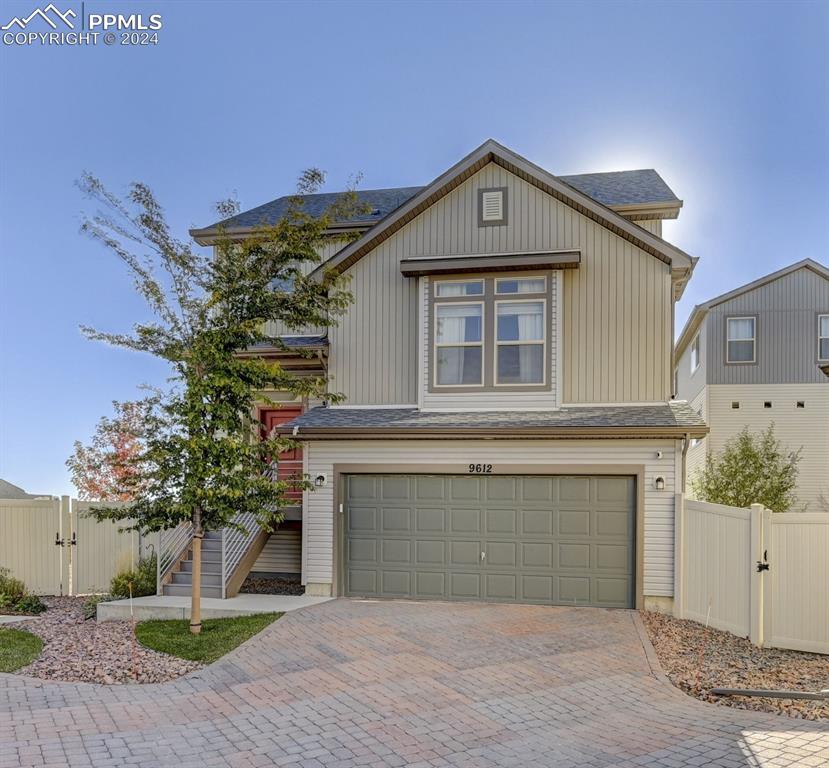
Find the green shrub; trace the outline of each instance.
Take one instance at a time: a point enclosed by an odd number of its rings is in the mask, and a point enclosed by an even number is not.
[[[29,593],[26,589],[24,582],[19,579],[12,577],[9,569],[0,567],[0,611],[9,611],[15,613],[37,614],[45,611],[46,607],[38,596]]]
[[[83,614],[85,620],[96,618],[98,604],[111,599],[111,596],[107,594],[94,594],[88,596],[85,600],[83,606]]]
[[[111,599],[123,599],[130,597],[130,582],[132,586],[132,597],[153,595],[157,592],[157,560],[155,554],[150,557],[140,561],[137,570],[128,569],[120,572],[112,579],[110,586],[110,593]]]
[[[12,602],[16,602],[26,594],[26,588],[24,582],[19,579],[12,577],[11,572],[8,568],[0,567],[0,594],[11,598]]]

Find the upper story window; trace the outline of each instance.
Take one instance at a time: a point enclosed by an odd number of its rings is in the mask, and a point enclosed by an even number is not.
[[[549,388],[550,331],[549,326],[549,277],[541,276],[524,277],[433,280],[432,285],[430,387],[439,389],[456,387],[485,390],[535,388]]]
[[[543,384],[545,379],[544,371],[545,323],[545,305],[543,301],[496,301],[497,328],[496,343],[497,348],[495,385],[511,384],[516,385]]]
[[[691,344],[690,361],[691,373],[695,372],[699,368],[700,362],[700,354],[701,350],[700,341],[700,336],[698,333]]]
[[[457,304],[445,303],[435,305],[435,336],[436,384],[443,386],[479,386],[483,384],[483,303],[471,303]]]
[[[756,363],[756,317],[729,317],[727,320],[726,363]]]
[[[479,296],[483,295],[483,280],[476,280],[472,281],[466,281],[440,282],[436,284],[436,296],[440,298],[466,296]]]
[[[818,359],[821,361],[829,360],[829,314],[822,314],[818,316]]]

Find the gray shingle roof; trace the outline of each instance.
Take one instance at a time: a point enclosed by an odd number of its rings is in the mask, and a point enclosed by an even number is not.
[[[290,349],[305,349],[324,348],[328,347],[329,342],[326,334],[312,336],[302,335],[284,335],[279,337],[284,346]],[[249,349],[271,348],[274,345],[268,341],[263,341],[252,345]]]
[[[560,180],[607,206],[614,206],[650,203],[679,202],[677,197],[655,170],[650,169],[639,170],[559,176]],[[372,210],[367,214],[361,214],[350,220],[372,223],[380,220],[421,191],[423,186],[356,191],[358,200]],[[280,220],[286,213],[290,196],[284,196],[207,227],[211,229],[220,225],[229,229],[273,224]],[[333,204],[341,193],[322,193],[304,196],[304,210],[312,216],[320,216]]]
[[[672,402],[664,405],[597,407],[575,407],[552,411],[433,412],[421,411],[415,408],[314,408],[284,425],[283,430],[288,433],[298,426],[300,438],[310,431],[330,431],[375,430],[379,436],[384,431],[407,431],[415,434],[421,431],[465,430],[502,431],[506,437],[524,430],[589,429],[641,428],[648,432],[662,428],[673,431],[689,429],[696,433],[707,430],[704,420],[684,402]]]

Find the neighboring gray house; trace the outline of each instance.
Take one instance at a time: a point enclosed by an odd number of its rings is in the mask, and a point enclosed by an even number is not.
[[[5,480],[0,479],[0,499],[9,499],[28,500],[50,498],[50,496],[45,494],[34,494],[28,493],[23,489]]]
[[[268,393],[287,402],[282,409],[261,408],[266,427],[297,436],[303,448],[279,463],[302,468],[317,487],[299,499],[290,543],[279,533],[214,571],[218,579],[263,566],[252,561],[278,542],[294,549],[296,566],[309,594],[508,601],[626,607],[670,603],[673,593],[674,502],[682,484],[684,445],[708,432],[703,420],[686,405],[672,401],[673,307],[691,276],[696,260],[661,238],[662,220],[677,217],[682,203],[654,170],[557,177],[490,139],[426,186],[361,192],[372,211],[359,221],[338,222],[332,231],[356,230],[360,237],[347,246],[332,240],[321,267],[348,274],[355,301],[338,325],[325,329],[270,329],[316,351],[312,359],[265,347],[249,351],[328,376],[347,399],[340,407],[293,402],[283,393]],[[222,223],[239,236],[279,218],[285,199],[279,199]],[[170,566],[175,588],[187,589],[186,564]],[[203,245],[214,241],[216,225],[191,233]],[[332,198],[317,194],[306,199],[308,210],[325,207]]]
[[[688,454],[689,478],[700,469],[707,453],[721,451],[726,441],[746,427],[758,432],[774,422],[776,433],[792,451],[802,447],[798,491],[799,509],[822,511],[822,498],[829,499],[829,383],[822,369],[829,365],[829,268],[808,258],[694,307],[676,345],[675,389],[678,399],[686,400],[709,423],[709,437],[693,442]]]

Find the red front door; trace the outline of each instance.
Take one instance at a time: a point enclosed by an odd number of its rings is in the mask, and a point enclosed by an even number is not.
[[[276,409],[264,409],[260,411],[260,420],[262,424],[263,437],[270,434],[275,427],[290,421],[300,415],[303,411],[302,406],[292,404]],[[302,476],[303,467],[302,456],[302,449],[298,447],[280,453],[278,457],[278,479],[283,481]],[[287,491],[286,496],[295,504],[301,504],[302,498],[302,491],[298,487]]]

